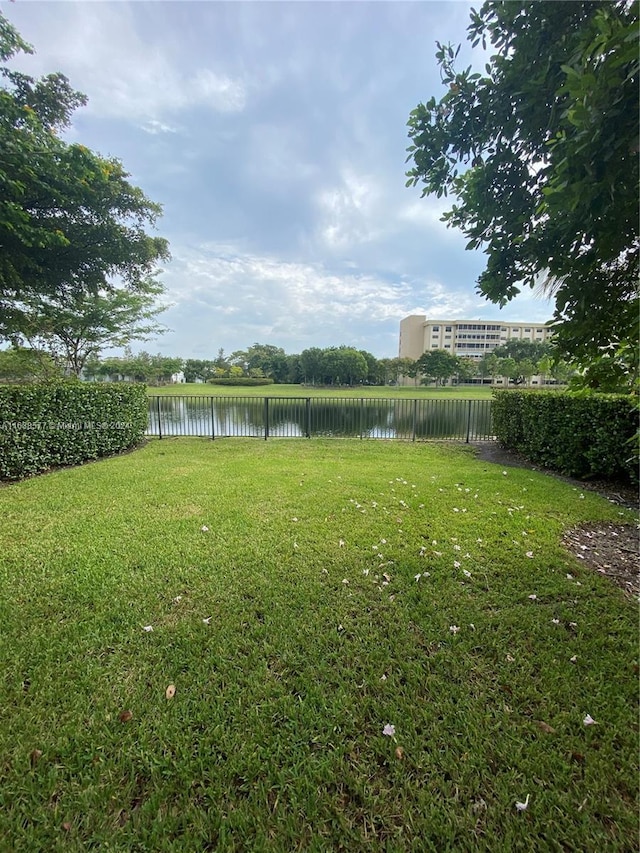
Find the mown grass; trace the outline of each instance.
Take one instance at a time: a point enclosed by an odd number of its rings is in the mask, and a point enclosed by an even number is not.
[[[636,850],[637,837],[637,627],[635,610],[605,578],[586,570],[560,547],[561,530],[585,520],[629,520],[626,514],[599,497],[537,473],[477,461],[468,448],[393,442],[175,439],[152,442],[135,453],[0,488],[0,658],[5,678],[0,714],[0,844],[2,850],[235,851],[387,851]],[[395,737],[382,734],[386,724],[395,725]]]
[[[147,386],[148,395],[186,395],[284,397],[329,397],[401,399],[410,399],[426,397],[441,399],[491,399],[491,386],[457,386],[453,387],[401,386],[386,386],[320,387],[298,385],[278,384],[248,387],[240,386],[220,386],[211,384],[182,383],[164,386]]]

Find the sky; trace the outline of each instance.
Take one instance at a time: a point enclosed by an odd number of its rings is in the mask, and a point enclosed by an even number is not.
[[[460,66],[484,66],[485,56],[465,42],[471,4],[449,0],[442,2],[243,2],[70,2],[17,0],[0,4],[2,11],[37,53],[11,61],[11,66],[34,76],[60,71],[90,100],[76,112],[66,138],[122,161],[132,181],[164,209],[155,232],[169,240],[172,259],[162,266],[168,308],[159,319],[171,330],[153,341],[133,344],[133,349],[203,360],[261,343],[282,347],[289,355],[310,347],[353,346],[380,357],[397,357],[400,319],[413,313],[431,318],[545,322],[553,313],[549,302],[527,291],[500,310],[475,292],[485,257],[481,251],[465,251],[465,237],[440,221],[447,200],[421,196],[421,187],[406,188],[407,117],[416,104],[444,94],[435,57],[436,41],[462,44]]]

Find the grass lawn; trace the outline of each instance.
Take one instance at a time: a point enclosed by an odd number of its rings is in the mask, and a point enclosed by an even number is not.
[[[222,396],[317,397],[377,398],[392,399],[396,398],[409,399],[428,397],[439,399],[491,399],[491,386],[428,387],[422,386],[361,386],[332,388],[326,387],[320,388],[298,385],[272,385],[248,387],[234,386],[220,386],[209,384],[193,384],[184,383],[166,386],[147,386],[148,395],[199,395]]]
[[[632,851],[637,846],[637,613],[620,591],[560,548],[561,530],[583,521],[627,521],[633,516],[597,496],[541,474],[479,462],[468,448],[396,442],[157,439],[134,453],[0,488],[0,658],[5,679],[0,712],[0,849],[10,851],[268,851]]]

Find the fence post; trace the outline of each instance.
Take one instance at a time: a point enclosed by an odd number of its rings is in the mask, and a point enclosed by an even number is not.
[[[265,397],[264,415],[265,425],[265,433],[264,431],[265,442],[268,438],[269,432],[269,398]]]
[[[466,443],[469,443],[470,439],[471,421],[472,400],[470,399],[468,402],[467,428],[466,435]]]
[[[311,398],[307,396],[306,401],[306,437],[309,438],[311,437]]]
[[[160,398],[158,395],[156,398],[158,423],[159,439],[162,439],[162,432],[161,417],[160,402]]]
[[[414,442],[416,441],[417,419],[417,410],[418,400],[414,398],[413,413],[412,436],[412,441]]]
[[[215,416],[214,397],[211,397],[211,420],[212,440],[215,440]]]
[[[362,440],[364,431],[363,427],[364,421],[364,408],[365,402],[364,398],[361,398],[360,415],[360,422],[359,426],[360,440]]]

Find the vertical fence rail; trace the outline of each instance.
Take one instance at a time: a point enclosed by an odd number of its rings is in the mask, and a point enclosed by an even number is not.
[[[266,440],[272,437],[343,437],[411,440],[448,439],[467,442],[493,439],[490,400],[460,399],[456,400],[368,398],[292,397],[242,397],[199,395],[149,396],[149,418],[147,434],[164,438],[170,436],[200,436],[214,439],[224,437],[259,437]]]

